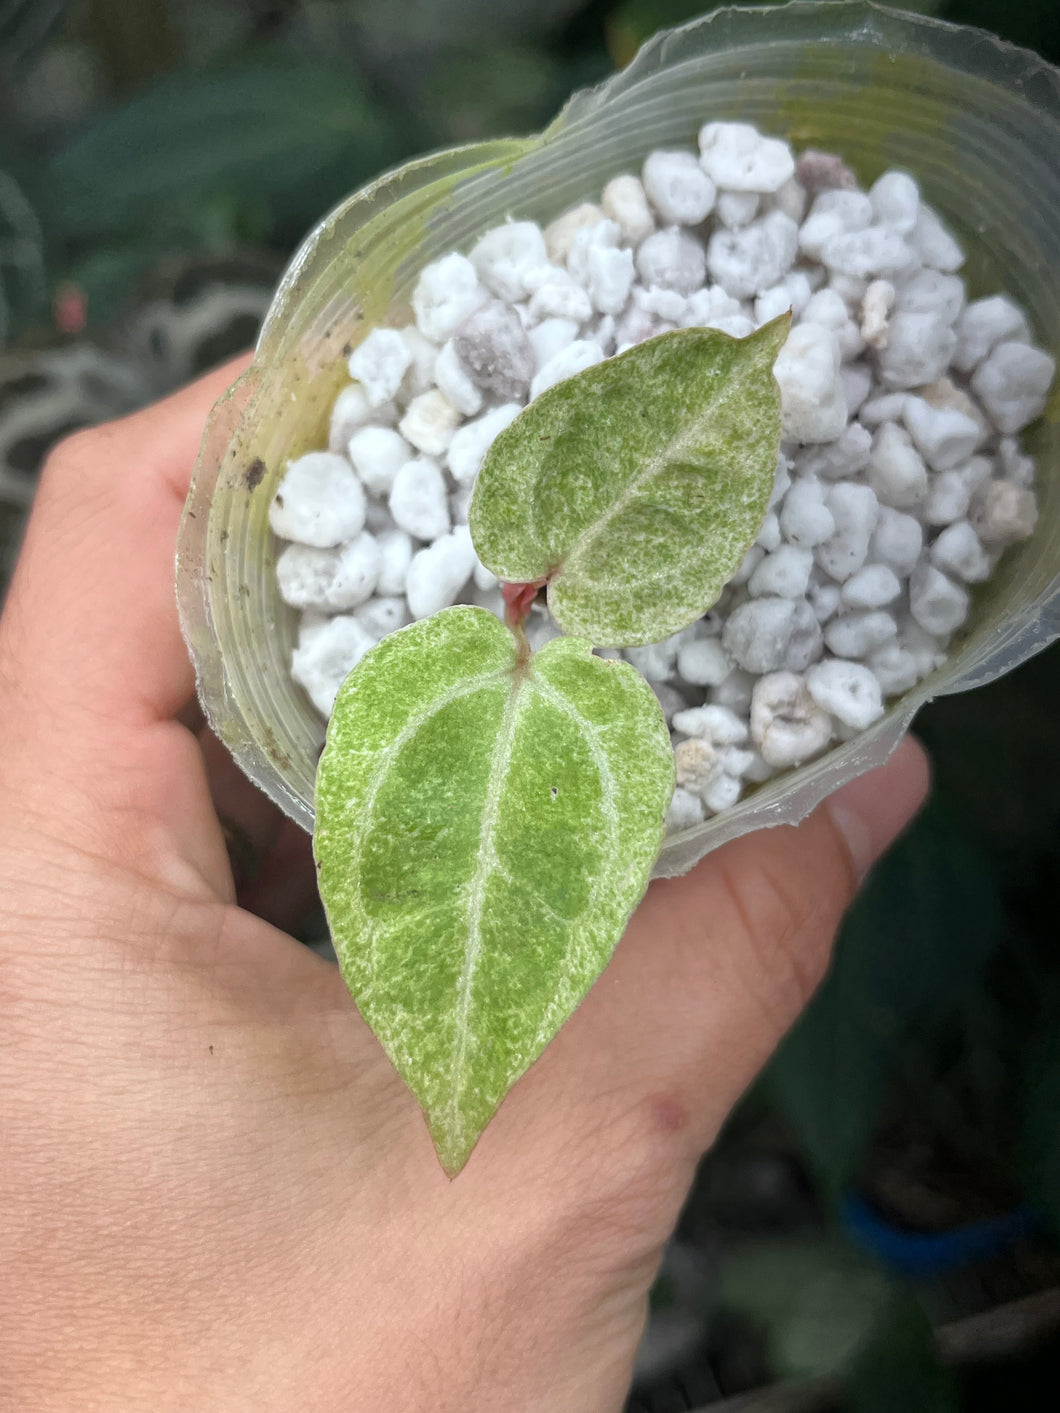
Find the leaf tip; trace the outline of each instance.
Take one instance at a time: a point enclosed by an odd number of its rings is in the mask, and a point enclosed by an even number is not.
[[[753,332],[747,338],[764,343],[768,348],[772,350],[774,359],[779,353],[789,335],[793,319],[792,309],[788,309]]]
[[[449,1180],[454,1181],[465,1167],[482,1133],[481,1129],[469,1130],[466,1126],[451,1127],[443,1121],[432,1120],[431,1114],[427,1114],[428,1129],[440,1165]]]

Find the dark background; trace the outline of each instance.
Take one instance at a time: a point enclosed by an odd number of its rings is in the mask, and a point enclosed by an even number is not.
[[[991,687],[931,705],[917,723],[936,765],[934,802],[872,878],[845,926],[829,979],[706,1161],[658,1285],[631,1410],[662,1413],[708,1405],[736,1409],[968,1410],[1055,1407],[1060,1314],[1060,956],[1056,872],[1060,854],[1060,751],[1056,742],[1060,655],[1055,648]],[[250,343],[287,254],[325,209],[380,170],[419,150],[542,126],[574,88],[604,78],[656,30],[709,8],[692,0],[0,0],[0,592],[10,567],[42,454],[60,435],[144,402]],[[906,7],[982,27],[1060,61],[1058,0],[921,0]]]

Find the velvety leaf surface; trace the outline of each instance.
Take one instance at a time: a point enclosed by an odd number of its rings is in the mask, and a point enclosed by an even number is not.
[[[512,633],[485,610],[458,606],[392,634],[367,655],[339,691],[317,777],[315,843],[321,892],[343,974],[360,1010],[423,1108],[442,1163],[451,1174],[459,1170],[504,1095],[574,1010],[608,960],[648,882],[673,784],[673,752],[658,702],[644,680],[627,664],[593,657],[586,642],[561,637],[522,662]]]
[[[712,329],[690,328],[663,334],[562,382],[539,396],[494,442],[477,481],[469,515],[473,540],[483,564],[508,583],[548,579],[548,606],[561,629],[598,645],[635,645],[659,641],[695,620],[714,603],[759,531],[773,487],[780,437],[780,400],[771,368],[791,326],[787,313],[742,340]]]

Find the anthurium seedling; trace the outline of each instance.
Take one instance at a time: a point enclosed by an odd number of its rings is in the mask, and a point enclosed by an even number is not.
[[[786,314],[741,341],[711,329],[674,330],[545,391],[498,437],[481,471],[469,514],[472,537],[482,562],[505,581],[506,622],[477,607],[453,607],[390,635],[362,659],[338,692],[317,777],[315,847],[321,891],[342,973],[361,1012],[422,1107],[443,1168],[455,1176],[508,1090],[543,1050],[605,967],[651,875],[674,782],[673,752],[661,707],[647,682],[626,662],[595,656],[592,648],[654,642],[696,621],[716,599],[758,533],[772,492],[780,438],[779,392],[771,371],[790,324]],[[531,653],[522,624],[540,586],[564,635]]]
[[[778,392],[771,370],[788,332],[791,317],[785,314],[741,341],[704,327],[660,335],[561,383],[539,396],[494,442],[477,481],[468,519],[479,558],[505,583],[545,583],[550,613],[561,630],[602,646],[630,646],[658,642],[699,618],[717,599],[759,531],[772,490],[780,437]]]

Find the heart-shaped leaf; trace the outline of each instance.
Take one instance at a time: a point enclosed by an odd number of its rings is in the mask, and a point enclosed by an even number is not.
[[[712,329],[692,328],[665,333],[570,378],[538,396],[494,442],[476,484],[469,515],[473,542],[483,563],[502,580],[517,583],[547,581],[549,609],[562,629],[598,645],[636,645],[658,641],[694,621],[714,603],[759,531],[773,487],[780,439],[780,398],[771,368],[791,326],[787,313],[742,340]]]
[[[321,890],[343,975],[363,1015],[421,1105],[444,1168],[455,1175],[505,1094],[570,1015],[608,960],[644,890],[662,838],[664,813],[673,788],[673,755],[661,708],[647,683],[625,663],[593,657],[587,642],[559,637],[531,657],[501,622],[482,609],[458,606],[392,634],[366,655],[339,691],[317,777],[315,846]]]

